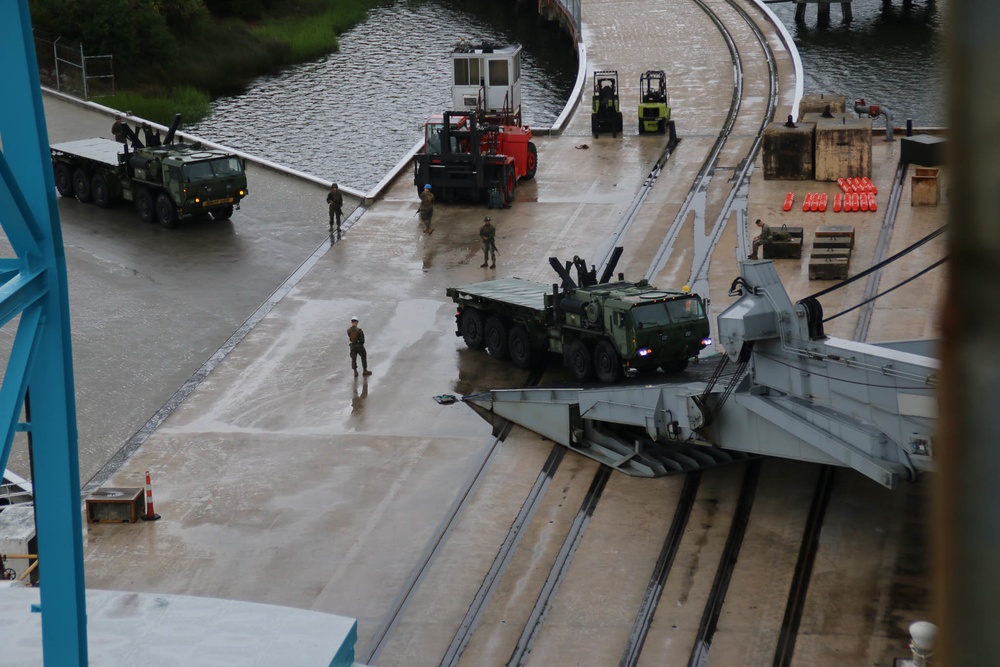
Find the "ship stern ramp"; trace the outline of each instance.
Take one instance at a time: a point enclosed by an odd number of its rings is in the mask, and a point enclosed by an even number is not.
[[[920,353],[931,346],[912,343],[875,345],[829,337],[823,333],[822,306],[812,297],[792,304],[770,261],[741,262],[741,275],[730,290],[738,299],[719,316],[720,341],[726,350],[713,379],[706,382],[666,382],[655,384],[586,388],[496,390],[463,399],[500,428],[503,421],[512,422],[627,474],[647,477],[695,470],[760,454],[852,468],[889,489],[933,468],[933,436],[936,425],[938,360]],[[736,371],[719,383],[728,362],[736,362]]]

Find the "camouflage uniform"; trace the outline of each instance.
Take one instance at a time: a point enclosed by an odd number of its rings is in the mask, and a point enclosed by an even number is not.
[[[431,225],[433,209],[434,196],[429,187],[425,187],[420,194],[420,204],[418,208],[420,218],[423,223],[425,233],[432,233],[433,229]]]
[[[325,199],[329,205],[329,219],[330,231],[332,233],[335,225],[339,235],[341,227],[343,200],[343,196],[338,187],[337,184],[333,184],[330,191]]]
[[[492,257],[491,268],[495,268],[496,257],[495,246],[495,236],[496,230],[488,216],[479,231],[479,235],[481,239],[481,247],[483,252],[484,260],[483,264],[481,264],[481,268],[485,268]]]
[[[364,375],[371,375],[371,373],[367,368],[367,358],[365,346],[365,336],[363,330],[358,325],[358,320],[352,319],[352,326],[346,331],[350,342],[350,352],[352,367],[355,377],[358,377],[357,364],[357,360],[360,356]]]
[[[770,226],[758,219],[755,223],[759,226],[761,231],[759,235],[753,239],[752,251],[749,259],[757,259],[757,255],[758,247],[762,245],[767,241],[788,241],[790,238],[790,233],[781,231],[777,232],[771,230]]]

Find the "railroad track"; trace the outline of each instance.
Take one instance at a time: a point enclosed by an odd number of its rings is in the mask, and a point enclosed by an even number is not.
[[[707,280],[708,261],[734,211],[741,222],[746,220],[746,190],[764,127],[773,120],[777,101],[777,66],[767,39],[746,9],[734,0],[715,2],[693,0],[716,24],[727,43],[734,65],[734,91],[725,122],[647,270],[647,279],[659,273],[670,259],[674,242],[691,219],[706,242],[690,261],[691,284]],[[466,654],[519,547],[524,548],[525,531],[544,499],[566,451],[555,445],[537,476],[440,660],[440,665],[481,664],[477,656]],[[572,483],[589,485],[546,576],[505,663],[509,665],[527,664],[531,653],[593,517],[602,499],[622,490],[608,490],[610,469],[600,465],[593,474],[578,476]],[[648,582],[619,662],[622,666],[638,664],[653,624],[662,593],[672,575],[698,495],[704,473],[696,472],[677,479],[683,487]],[[700,627],[690,648],[689,665],[702,665],[708,654],[748,525],[762,462],[745,462],[737,505],[731,517],[719,517],[719,521],[730,520],[729,532],[701,618]],[[423,576],[432,565],[453,524],[458,521],[475,488],[490,471],[490,461],[509,430],[504,430],[484,457],[418,564],[392,609],[359,659],[375,664]],[[801,575],[797,574],[795,592],[790,597],[777,655],[792,649],[808,583],[808,573],[822,521],[824,503],[810,517],[801,552]],[[612,234],[615,244],[626,236],[675,148],[668,144]],[[755,91],[744,90],[742,66],[749,59],[767,67],[768,95],[764,109],[744,108],[744,100]],[[752,43],[743,38],[741,47],[728,26],[735,23],[752,36]],[[746,252],[745,225],[741,225],[741,254]],[[608,265],[612,247],[600,263],[600,272]],[[542,381],[539,375],[531,377],[531,387]],[[710,209],[714,223],[705,224]],[[720,168],[720,161],[737,167]],[[828,500],[829,491],[817,495]]]

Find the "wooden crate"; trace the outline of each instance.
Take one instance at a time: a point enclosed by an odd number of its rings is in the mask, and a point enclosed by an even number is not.
[[[826,246],[821,245],[818,247],[832,247],[824,240],[830,237],[847,237],[848,247],[853,248],[855,235],[854,225],[824,225],[817,227],[815,234],[817,244],[826,243]]]
[[[136,522],[145,513],[144,502],[144,488],[103,488],[97,490],[86,499],[86,514],[88,523],[109,522],[129,523]]]
[[[773,229],[772,232],[784,232],[790,235],[790,239],[786,241],[769,240],[764,242],[762,246],[763,256],[764,259],[797,259],[801,258],[803,239],[804,234],[803,227],[782,225],[781,229]]]
[[[849,257],[833,257],[829,258],[811,258],[808,266],[809,280],[842,280],[848,278]]]

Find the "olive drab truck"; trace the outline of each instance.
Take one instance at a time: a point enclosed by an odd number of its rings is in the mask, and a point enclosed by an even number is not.
[[[228,220],[248,192],[244,159],[233,153],[205,146],[199,142],[190,143],[173,141],[181,120],[178,113],[160,146],[145,146],[133,130],[125,124],[126,144],[100,137],[54,144],[50,147],[57,191],[63,197],[74,196],[82,202],[92,202],[105,209],[118,200],[132,202],[141,218],[148,222],[156,221],[166,227],[176,227],[182,219],[201,214],[209,214],[215,220]]]
[[[658,369],[668,372],[682,371],[691,359],[711,343],[709,322],[704,302],[698,295],[682,290],[664,290],[653,287],[644,280],[637,282],[609,282],[622,249],[617,248],[612,260],[598,281],[594,268],[588,271],[584,261],[578,257],[564,266],[554,257],[549,261],[562,280],[562,284],[546,285],[516,278],[502,279],[450,288],[446,292],[457,304],[457,334],[472,349],[485,349],[493,358],[509,359],[518,367],[527,369],[541,364],[550,354],[559,355],[577,382],[587,382],[595,376],[600,382],[611,383],[625,376]],[[578,277],[575,281],[570,272],[572,266],[576,266]]]

